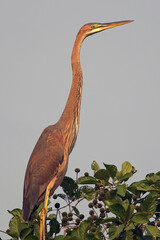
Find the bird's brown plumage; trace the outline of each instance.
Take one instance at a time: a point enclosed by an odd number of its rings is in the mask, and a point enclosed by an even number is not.
[[[53,192],[58,185],[60,185],[64,177],[65,173],[61,174],[60,175],[61,169],[66,169],[67,161],[67,155],[63,144],[61,131],[54,125],[46,128],[41,135],[33,151],[28,164],[26,172],[24,187],[23,213],[24,220],[30,220],[31,214],[39,205],[44,199],[46,188],[50,181],[58,174],[59,176],[59,180],[50,193],[53,194]]]
[[[77,137],[79,125],[79,120],[81,100],[82,86],[83,80],[82,75],[82,71],[80,63],[80,48],[83,41],[86,37],[97,32],[99,32],[109,28],[125,24],[132,21],[123,21],[121,22],[109,23],[105,24],[97,23],[92,23],[84,25],[80,30],[77,35],[74,45],[72,53],[72,71],[73,73],[71,89],[69,95],[65,108],[58,122],[54,125],[47,127],[42,133],[33,151],[28,164],[26,172],[24,184],[23,203],[23,216],[25,220],[30,220],[33,212],[45,198],[46,190],[47,188],[50,196],[61,183],[64,177],[67,170],[68,160],[69,155],[73,148]],[[42,231],[40,237],[42,239]],[[43,219],[45,215],[44,212]]]

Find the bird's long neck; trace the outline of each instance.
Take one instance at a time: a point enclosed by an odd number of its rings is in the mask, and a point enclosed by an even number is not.
[[[80,61],[80,49],[84,36],[79,32],[76,38],[73,49],[72,54],[71,61],[72,59],[72,83],[70,91],[67,102],[61,117],[59,121],[62,131],[64,138],[64,143],[66,147],[67,145],[68,151],[69,154],[72,150],[74,146],[78,132],[79,124],[80,109],[83,79],[81,66]]]

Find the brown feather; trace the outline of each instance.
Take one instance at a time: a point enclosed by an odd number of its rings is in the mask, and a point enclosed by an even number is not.
[[[61,133],[56,126],[50,126],[44,130],[39,139],[33,151],[28,164],[26,172],[24,188],[23,212],[24,220],[30,220],[31,215],[34,210],[44,199],[45,195],[45,191],[50,181],[55,177],[62,166],[64,161],[64,152],[62,144],[60,143],[61,137]],[[64,178],[60,177],[60,184],[63,179]]]

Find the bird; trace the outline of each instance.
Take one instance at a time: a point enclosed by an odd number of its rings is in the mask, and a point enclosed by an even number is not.
[[[42,133],[35,146],[29,160],[25,174],[23,196],[23,217],[25,221],[31,221],[32,214],[44,200],[43,208],[40,216],[40,240],[45,240],[45,222],[47,211],[47,207],[48,199],[62,182],[67,170],[69,156],[72,151],[75,144],[78,133],[82,92],[83,78],[82,70],[80,62],[80,53],[81,45],[84,39],[89,36],[107,29],[111,28],[132,22],[134,20],[128,20],[124,21],[120,21],[107,23],[89,23],[82,26],[79,31],[76,37],[73,48],[71,57],[72,71],[72,82],[68,98],[63,112],[56,124],[46,127]]]

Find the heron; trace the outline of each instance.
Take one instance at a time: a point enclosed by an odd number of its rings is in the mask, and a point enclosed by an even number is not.
[[[40,216],[40,240],[45,240],[45,225],[47,210],[47,205],[49,197],[53,194],[56,189],[62,182],[67,170],[69,156],[75,144],[78,133],[81,101],[83,79],[82,70],[80,62],[80,53],[81,45],[84,39],[89,36],[107,29],[111,28],[132,22],[132,20],[125,21],[122,21],[106,23],[89,23],[81,27],[76,37],[72,52],[71,60],[72,68],[72,82],[70,92],[63,112],[56,124],[46,127],[42,133],[34,148],[28,163],[25,175],[23,197],[23,217],[25,221],[31,221],[32,214],[44,200],[43,208]]]

